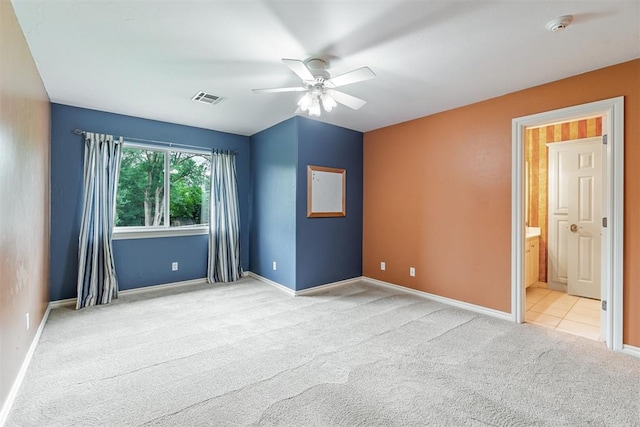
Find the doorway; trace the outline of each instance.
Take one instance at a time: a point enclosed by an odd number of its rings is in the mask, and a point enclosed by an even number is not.
[[[526,129],[525,146],[525,224],[526,228],[525,243],[525,321],[596,340],[601,340],[601,278],[600,274],[602,189],[602,158],[603,146],[602,117],[587,117],[568,122],[556,123]]]
[[[623,169],[623,97],[611,99],[513,119],[512,150],[512,308],[513,320],[519,323],[524,322],[526,309],[525,304],[526,284],[532,271],[525,271],[525,244],[528,230],[525,218],[525,212],[529,207],[529,202],[525,196],[528,190],[526,186],[525,141],[527,128],[544,126],[555,123],[571,122],[584,117],[602,117],[602,132],[605,139],[602,151],[602,186],[603,194],[600,218],[595,218],[602,236],[600,250],[596,250],[601,269],[600,277],[602,305],[601,320],[601,338],[610,349],[622,350],[622,293]],[[571,223],[566,228],[571,233]],[[576,231],[582,226],[576,223]],[[584,238],[581,243],[586,244]]]

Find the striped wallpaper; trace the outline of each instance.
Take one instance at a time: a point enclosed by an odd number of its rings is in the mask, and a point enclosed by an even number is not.
[[[540,144],[565,141],[577,139],[594,137],[602,135],[602,117],[596,117],[585,119],[539,127],[526,129],[526,138],[534,144],[542,143]]]
[[[528,218],[528,226],[541,227],[539,262],[539,281],[546,281],[547,269],[547,220],[548,172],[547,168],[548,156],[547,143],[559,142],[592,137],[602,136],[602,116],[574,121],[526,129],[525,134],[525,160],[529,166],[529,204],[530,210]]]

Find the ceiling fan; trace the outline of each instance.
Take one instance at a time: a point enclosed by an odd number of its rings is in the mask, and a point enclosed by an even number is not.
[[[326,69],[328,65],[327,61],[319,58],[311,58],[304,61],[293,59],[282,59],[283,63],[289,67],[293,72],[301,78],[302,82],[301,86],[262,89],[252,89],[255,93],[306,92],[298,102],[298,111],[307,111],[310,116],[320,117],[321,111],[321,104],[326,112],[330,112],[339,103],[356,110],[366,104],[365,100],[356,97],[334,89],[335,88],[367,80],[376,77],[372,70],[367,67],[362,67],[331,78],[329,73]]]

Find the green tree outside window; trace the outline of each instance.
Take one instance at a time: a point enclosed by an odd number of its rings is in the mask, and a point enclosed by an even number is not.
[[[138,147],[123,147],[116,201],[116,212],[115,227],[179,227],[208,224],[210,175],[211,171],[211,156],[185,151],[136,148]],[[165,191],[165,183],[169,180],[169,196],[167,201]],[[169,219],[167,224],[167,210]]]

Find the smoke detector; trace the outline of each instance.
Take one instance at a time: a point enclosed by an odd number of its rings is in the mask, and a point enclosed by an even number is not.
[[[566,15],[549,21],[546,25],[547,30],[554,32],[560,31],[566,28],[570,24],[574,17],[570,15]]]

